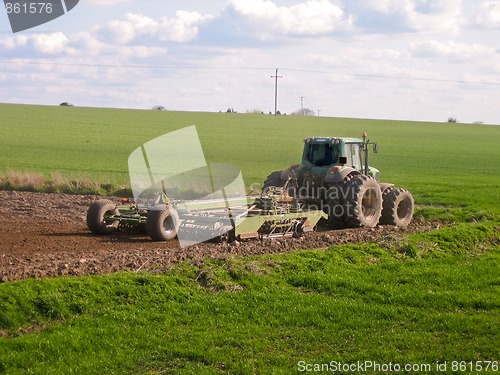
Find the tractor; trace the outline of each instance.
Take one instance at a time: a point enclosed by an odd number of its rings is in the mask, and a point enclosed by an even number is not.
[[[380,183],[380,171],[373,167],[369,166],[369,148],[373,145],[373,152],[378,153],[378,145],[369,141],[364,132],[362,138],[322,137],[310,137],[305,139],[301,164],[296,164],[283,171],[274,171],[266,179],[263,186],[263,192],[276,187],[284,189],[289,197],[305,207],[322,210],[328,215],[327,224],[332,227],[366,227],[371,228],[379,225],[394,225],[400,227],[407,227],[412,220],[414,209],[414,201],[411,193],[405,189],[395,188],[393,184],[385,183]]]

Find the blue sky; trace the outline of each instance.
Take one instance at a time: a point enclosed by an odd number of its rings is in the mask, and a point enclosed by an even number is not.
[[[184,1],[80,0],[79,5],[63,17],[32,29],[13,35],[5,12],[0,11],[0,102],[44,104],[51,105],[66,101],[82,106],[137,108],[148,109],[157,104],[172,110],[201,111],[225,111],[229,106],[240,112],[259,110],[267,113],[274,109],[274,82],[271,76],[279,67],[279,111],[290,113],[300,108],[302,96],[304,105],[323,116],[440,121],[452,116],[463,122],[500,123],[500,0],[224,0]]]

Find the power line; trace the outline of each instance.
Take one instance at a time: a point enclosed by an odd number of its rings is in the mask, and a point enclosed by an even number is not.
[[[142,69],[186,70],[269,70],[269,67],[224,67],[202,66],[179,66],[157,65],[112,64],[99,64],[77,63],[65,63],[38,61],[24,61],[0,60],[0,64],[24,64],[31,65],[54,66],[111,68]],[[325,74],[356,77],[361,78],[388,79],[411,81],[416,81],[446,83],[471,84],[476,85],[495,85],[500,86],[500,82],[484,81],[474,81],[451,79],[428,78],[418,77],[412,77],[389,75],[358,73],[353,73],[330,71],[314,70],[291,68],[281,68],[281,70],[295,72],[318,74]]]
[[[451,83],[474,84],[496,85],[500,85],[500,82],[476,81],[457,80],[445,79],[431,78],[415,77],[411,77],[388,75],[369,74],[361,73],[356,73],[334,72],[329,71],[309,70],[289,68],[283,68],[283,70],[287,70],[291,71],[309,73],[338,75],[369,78],[388,79],[415,81],[437,82],[444,83]]]
[[[147,69],[163,69],[167,70],[170,69],[174,70],[177,69],[182,70],[186,69],[201,70],[268,70],[271,68],[247,67],[224,67],[202,66],[179,66],[157,65],[142,65],[120,64],[102,64],[80,63],[61,63],[57,62],[35,61],[22,61],[0,60],[0,63],[11,64],[45,65],[50,66],[58,66],[91,67],[114,68]]]

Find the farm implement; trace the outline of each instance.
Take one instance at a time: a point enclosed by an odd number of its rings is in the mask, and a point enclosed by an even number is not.
[[[99,200],[91,204],[87,213],[87,225],[93,234],[110,234],[117,230],[128,231],[145,231],[153,240],[162,241],[171,240],[177,236],[182,246],[186,246],[212,239],[223,241],[241,240],[254,238],[262,239],[298,237],[314,230],[319,220],[328,216],[322,211],[305,209],[299,204],[288,198],[285,186],[271,188],[261,195],[240,197],[186,201],[169,200],[163,192],[158,192],[149,198],[134,200],[124,200],[120,206],[107,199]]]
[[[378,153],[378,145],[369,141],[365,132],[362,138],[312,137],[305,139],[301,163],[293,165],[286,169],[272,172],[264,182],[261,194],[245,196],[245,190],[240,171],[222,164],[207,166],[197,136],[195,128],[191,127],[148,142],[133,152],[129,159],[129,169],[135,200],[125,200],[121,206],[107,200],[99,200],[90,206],[87,216],[88,227],[94,234],[106,234],[118,230],[144,230],[153,240],[162,241],[178,238],[182,247],[216,238],[227,241],[255,238],[261,239],[300,236],[313,230],[322,218],[329,227],[374,227],[378,225],[391,225],[406,227],[413,219],[414,203],[412,194],[407,189],[397,188],[391,183],[380,183],[380,171],[369,165],[369,146],[373,145],[373,151]],[[166,196],[177,196],[171,200]],[[179,192],[186,198],[180,199]]]

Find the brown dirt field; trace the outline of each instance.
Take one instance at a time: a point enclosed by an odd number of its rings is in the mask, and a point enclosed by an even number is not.
[[[397,241],[404,233],[429,230],[433,226],[413,223],[408,228],[380,227],[369,229],[361,228],[318,232],[309,235],[305,238],[261,241],[253,240],[231,243],[206,243],[182,249],[176,240],[167,242],[154,242],[145,235],[136,235],[118,232],[109,236],[97,236],[90,233],[86,226],[85,219],[87,209],[90,203],[101,197],[90,196],[0,191],[1,212],[0,221],[0,282],[4,282],[25,279],[74,275],[107,274],[120,271],[152,271],[159,272],[168,268],[173,264],[189,259],[220,258],[236,255],[251,255],[288,252],[299,249],[324,248],[335,245],[348,243]]]

